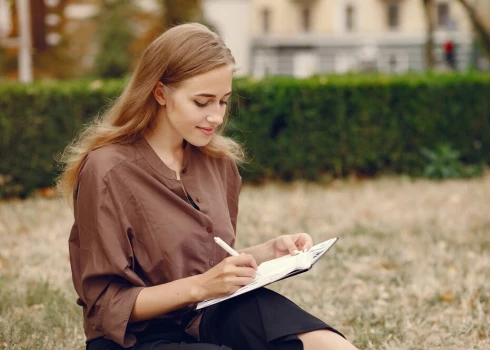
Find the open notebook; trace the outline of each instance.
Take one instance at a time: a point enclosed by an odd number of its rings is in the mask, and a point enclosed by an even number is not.
[[[202,301],[197,305],[196,309],[201,309],[220,302],[248,292],[280,280],[309,270],[336,242],[339,238],[333,238],[313,246],[308,251],[300,253],[296,255],[288,255],[262,263],[258,266],[256,279],[253,282],[239,289],[234,293],[226,296]]]

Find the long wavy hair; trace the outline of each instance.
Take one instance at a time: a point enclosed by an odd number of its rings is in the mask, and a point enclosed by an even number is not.
[[[158,105],[151,91],[158,81],[169,87],[177,87],[185,80],[206,72],[223,65],[235,66],[235,61],[230,51],[225,45],[218,35],[203,25],[195,23],[189,23],[176,26],[166,31],[151,43],[145,50],[140,58],[131,78],[123,92],[105,112],[93,119],[65,149],[60,158],[61,175],[57,178],[57,191],[63,195],[71,195],[82,163],[91,151],[106,145],[121,143],[130,143],[140,138],[154,126]],[[228,157],[239,163],[244,162],[244,153],[242,147],[232,139],[221,135],[227,120],[225,115],[225,121],[207,145],[200,148],[206,154],[216,157]]]

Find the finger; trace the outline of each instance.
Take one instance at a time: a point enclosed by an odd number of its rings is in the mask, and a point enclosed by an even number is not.
[[[295,255],[299,253],[298,247],[296,245],[292,238],[288,236],[285,236],[283,239],[283,244],[284,242],[288,250],[291,255]]]
[[[313,246],[313,240],[311,236],[307,233],[299,233],[298,235],[298,239],[296,240],[296,244],[299,250],[305,251],[309,249]]]
[[[247,254],[243,253],[239,255],[234,257],[228,257],[227,259],[232,263],[238,266],[249,266],[254,269],[257,269],[258,266],[256,262],[254,257],[250,254]]]
[[[228,281],[223,291],[225,296],[226,295],[232,294],[234,293],[239,289],[253,282],[254,280],[255,279],[244,277],[238,277],[233,279],[228,280]]]
[[[253,282],[254,282],[254,278],[248,277],[241,277],[237,278],[237,285],[242,286],[248,285],[249,284]]]
[[[254,280],[253,278],[249,277],[236,277],[231,282],[234,286],[241,287],[249,284],[253,282]]]
[[[240,267],[242,266],[237,266],[233,272],[234,275],[238,277],[248,277],[255,278],[256,274],[256,270],[250,267],[246,266]]]
[[[297,248],[298,249],[304,251],[302,250],[309,249],[312,245],[312,239],[309,234],[305,233],[298,233],[291,236],[292,240],[294,241]]]

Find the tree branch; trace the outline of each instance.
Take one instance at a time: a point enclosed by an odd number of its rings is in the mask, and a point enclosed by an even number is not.
[[[476,31],[480,38],[482,46],[486,56],[490,61],[490,32],[484,25],[481,19],[479,18],[475,9],[467,0],[457,0],[465,9]]]

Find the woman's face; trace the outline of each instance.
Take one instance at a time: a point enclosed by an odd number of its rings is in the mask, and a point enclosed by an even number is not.
[[[226,112],[227,102],[232,91],[233,66],[224,65],[210,71],[184,81],[176,88],[165,89],[165,103],[162,107],[165,113],[161,113],[160,121],[164,123],[163,127],[172,132],[172,137],[177,143],[183,139],[199,148],[209,143],[218,126],[222,124]]]

